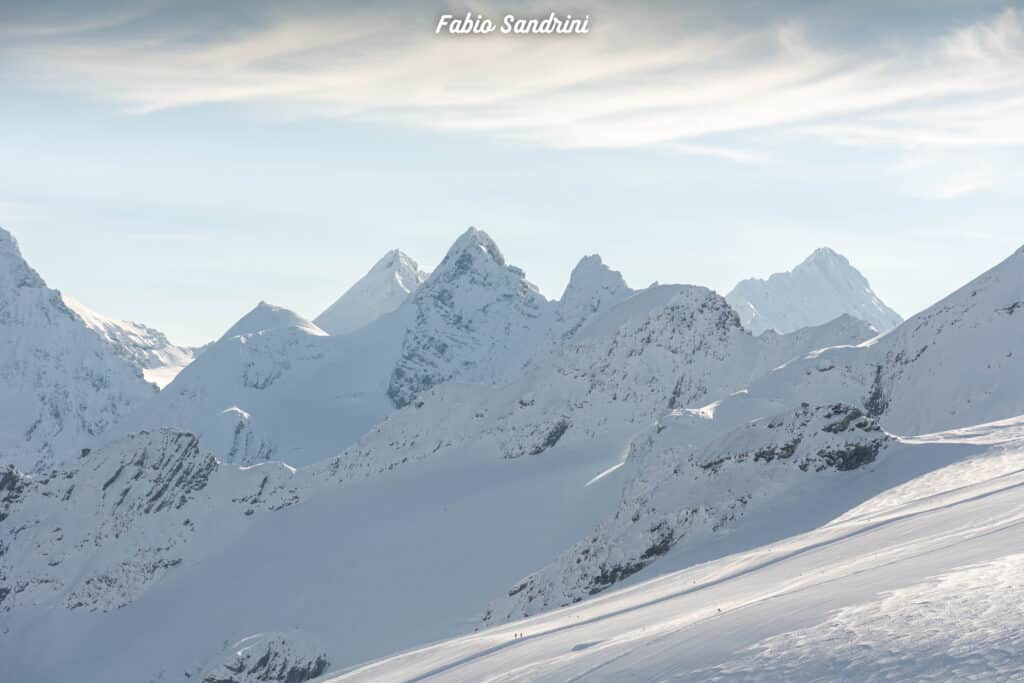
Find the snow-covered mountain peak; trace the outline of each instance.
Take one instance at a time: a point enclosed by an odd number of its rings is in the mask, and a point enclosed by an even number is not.
[[[60,293],[47,287],[44,281],[23,258],[12,235],[0,228],[0,405],[4,406],[0,420],[0,461],[14,462],[25,469],[32,469],[42,462],[68,458],[87,445],[113,422],[152,395],[154,388],[145,382],[140,372],[120,357],[64,303]]]
[[[406,270],[418,271],[419,267],[417,262],[399,249],[392,249],[383,255],[376,263],[373,267],[370,272],[375,272],[383,270],[391,271]]]
[[[343,335],[362,328],[382,316],[395,310],[423,283],[428,274],[421,270],[416,261],[396,248],[388,252],[358,281],[327,309],[314,320],[315,324],[332,335]]]
[[[634,293],[627,285],[620,272],[611,269],[604,264],[600,256],[595,254],[583,257],[573,270],[568,284],[558,304],[558,318],[561,325],[556,331],[556,336],[567,337],[573,334],[597,313],[624,300]]]
[[[767,279],[751,278],[742,281],[725,297],[737,311],[744,326],[756,335],[770,329],[786,333],[805,327],[823,324],[842,314],[847,313],[872,325],[883,333],[901,322],[902,318],[894,311],[886,306],[872,290],[866,278],[842,255],[827,247],[817,249],[791,271],[773,274]]]
[[[848,259],[828,246],[816,248],[798,267],[814,264],[824,264],[833,265],[839,267],[845,267],[850,266]]]
[[[494,240],[483,231],[471,227],[457,239],[435,271],[411,297],[406,305],[415,310],[409,317],[413,321],[405,336],[401,358],[392,373],[388,394],[397,407],[406,405],[420,392],[444,381],[457,378],[467,381],[491,382],[506,377],[508,372],[523,367],[541,342],[549,324],[552,307],[520,269],[507,263]]]
[[[485,231],[471,227],[454,242],[437,268],[427,279],[421,289],[414,296],[415,300],[436,299],[439,293],[446,290],[468,292],[475,289],[493,291],[502,290],[506,293],[520,292],[517,296],[533,297],[546,302],[535,285],[527,281],[523,270],[507,263],[495,241]]]
[[[17,241],[11,233],[0,227],[0,297],[4,296],[8,290],[24,287],[45,287],[45,283],[35,270],[26,262],[21,253]]]
[[[602,261],[600,255],[595,254],[583,257],[574,268],[571,274],[570,279],[561,299],[562,305],[574,305],[582,299],[587,298],[599,292],[605,292],[616,298],[625,298],[631,291],[627,285],[621,273],[610,268]]]
[[[852,347],[826,349],[780,367],[752,383],[745,394],[727,398],[718,408],[715,416],[732,419],[752,418],[770,408],[781,410],[803,402],[841,401],[862,407],[892,433],[905,436],[941,431],[1024,414],[1024,395],[1020,390],[1024,375],[1018,340],[1024,337],[1024,252],[1018,251],[999,264],[889,332]]]
[[[270,304],[264,301],[260,301],[255,308],[241,318],[223,335],[221,339],[227,339],[238,336],[291,327],[298,328],[312,335],[319,336],[327,336],[326,332],[308,320],[288,309]]]
[[[504,257],[494,240],[485,232],[471,226],[453,243],[438,269],[446,266],[451,267],[457,264],[467,255],[474,257],[481,255],[485,258],[492,260],[500,266],[506,266]],[[461,261],[464,266],[467,261]]]

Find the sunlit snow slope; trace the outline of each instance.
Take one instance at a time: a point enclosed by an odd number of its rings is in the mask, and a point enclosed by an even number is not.
[[[63,301],[84,323],[112,347],[117,354],[141,370],[146,380],[162,388],[169,384],[182,369],[192,362],[197,354],[197,349],[175,345],[159,330],[134,322],[109,318],[94,311],[72,297],[62,294]]]
[[[399,250],[392,250],[383,256],[372,269],[351,287],[337,300],[314,320],[315,324],[329,333],[336,335],[346,334],[361,328],[399,307],[427,278],[428,274],[422,271],[414,260]]]
[[[47,287],[43,279],[23,258],[13,236],[0,227],[0,463],[14,463],[25,470],[74,457],[82,448],[94,445],[112,424],[156,393],[156,388],[144,380],[141,372],[66,305],[59,292]]]
[[[1024,593],[1024,417],[967,429],[904,440],[877,466],[851,476],[842,492],[808,490],[795,505],[781,507],[780,514],[764,513],[755,528],[747,527],[743,534],[762,534],[764,544],[612,592],[574,606],[391,657],[323,679],[334,683],[361,681],[642,681],[1013,680],[1024,676],[1024,632],[1019,627]],[[710,553],[744,541],[724,536],[708,542]],[[670,556],[666,560],[689,564],[689,559]]]

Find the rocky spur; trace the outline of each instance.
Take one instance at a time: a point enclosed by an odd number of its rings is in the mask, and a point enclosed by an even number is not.
[[[552,11],[547,17],[518,17],[513,14],[505,14],[498,23],[483,15],[467,12],[464,17],[447,14],[441,15],[435,27],[435,34],[447,33],[452,35],[487,34],[498,32],[502,34],[589,34],[589,15],[574,18],[571,14],[559,15]]]

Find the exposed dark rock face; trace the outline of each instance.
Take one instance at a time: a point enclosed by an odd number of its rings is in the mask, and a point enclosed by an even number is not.
[[[324,653],[293,635],[269,634],[250,637],[237,643],[206,669],[199,680],[203,683],[303,683],[324,675],[330,662]]]
[[[0,522],[4,521],[8,515],[9,509],[19,501],[24,493],[26,486],[26,477],[15,469],[11,464],[0,471]]]
[[[536,446],[531,451],[531,455],[536,455],[554,446],[562,437],[570,427],[569,421],[564,418],[558,420],[545,436],[542,442]]]
[[[604,591],[633,576],[670,552],[683,552],[682,546],[693,538],[705,538],[728,529],[766,500],[796,499],[812,477],[835,476],[873,464],[891,439],[863,409],[842,403],[815,406],[805,402],[796,410],[765,419],[755,420],[697,449],[675,441],[675,431],[654,426],[647,437],[634,442],[632,455],[649,464],[625,490],[622,503],[613,517],[600,524],[591,536],[577,544],[553,564],[519,582],[507,596],[491,605],[486,623],[520,617],[572,603]]]
[[[274,511],[298,502],[299,494],[288,468],[273,463],[245,470],[223,464],[201,449],[197,436],[167,429],[135,434],[99,449],[88,457],[77,458],[65,468],[27,476],[8,466],[0,472],[0,610],[11,610],[24,605],[52,605],[74,610],[109,611],[126,605],[189,558],[186,549],[199,530],[215,534],[225,522],[263,510]]]

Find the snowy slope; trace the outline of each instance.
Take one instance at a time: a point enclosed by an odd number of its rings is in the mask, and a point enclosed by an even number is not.
[[[864,276],[841,255],[828,248],[819,248],[791,271],[773,274],[766,280],[754,278],[741,281],[726,297],[739,314],[744,327],[756,334],[769,330],[785,333],[804,327],[822,324],[842,314],[848,314],[872,325],[882,333],[902,322],[901,317],[885,305],[872,290]]]
[[[343,335],[363,327],[384,315],[395,310],[423,283],[428,274],[421,270],[415,261],[399,250],[392,250],[382,257],[374,267],[313,321],[316,325],[333,335]]]
[[[911,439],[893,437],[950,416],[940,401],[960,395],[956,418],[984,422],[1018,406],[1009,392],[1020,368],[1002,345],[1019,338],[1020,253],[961,291],[897,330],[883,337],[849,315],[789,334],[750,335],[724,298],[700,286],[657,286],[634,293],[596,258],[583,259],[561,302],[545,302],[482,232],[471,230],[461,237],[429,281],[394,311],[350,334],[333,337],[288,310],[261,304],[120,428],[127,436],[70,464],[32,477],[8,471],[0,482],[0,654],[13,675],[24,679],[100,681],[230,680],[254,669],[264,678],[348,666],[419,644],[463,634],[485,622],[494,623],[587,597],[577,610],[614,604],[595,621],[625,629],[541,651],[542,673],[528,661],[491,663],[489,648],[515,652],[502,629],[394,658],[353,676],[367,680],[403,680],[431,672],[472,681],[507,670],[557,680],[587,675],[603,640],[626,663],[645,632],[630,612],[672,631],[671,610],[648,612],[646,586],[684,582],[651,598],[669,603],[696,584],[704,594],[672,604],[687,624],[704,624],[712,600],[751,606],[748,641],[715,650],[715,632],[694,651],[677,641],[656,665],[668,672],[710,670],[728,661],[713,656],[791,631],[809,640],[826,614],[802,602],[804,591],[828,595],[833,578],[851,587],[825,606],[869,605],[877,590],[900,589],[961,566],[942,553],[957,532],[983,541],[968,561],[1001,563],[1013,538],[976,525],[1002,519],[1016,499],[997,492],[1021,467],[1021,420]],[[810,621],[767,634],[764,612],[785,598]],[[410,401],[396,410],[389,394],[399,367],[428,382],[407,385]],[[994,495],[992,517],[959,523],[957,510],[986,508],[974,495]],[[624,677],[615,660],[595,662],[613,681]],[[885,573],[882,556],[898,557],[907,574]],[[311,465],[296,470],[278,463],[236,467],[272,458]],[[868,567],[880,580],[866,585],[850,567]],[[527,623],[572,625],[556,621],[570,610]],[[638,591],[646,597],[635,605],[619,598]],[[936,348],[942,365],[922,364]]]
[[[619,583],[642,570],[666,554],[728,529],[746,516],[758,514],[786,499],[798,499],[810,488],[843,485],[839,474],[872,464],[892,439],[875,422],[851,405],[837,404],[825,406],[804,406],[786,414],[754,421],[702,446],[694,448],[688,416],[676,421],[669,417],[633,443],[630,455],[635,473],[624,489],[622,504],[615,514],[545,569],[519,583],[488,609],[484,623],[500,623],[577,602]]]
[[[896,433],[909,434],[955,428],[1024,413],[1024,356],[1018,347],[1024,331],[1024,247],[999,264],[933,306],[917,314],[887,334],[853,348],[829,349],[792,363],[754,382],[747,393],[729,399],[718,408],[718,415],[731,419],[746,419],[790,408],[802,402],[842,401],[854,404],[879,417],[883,427]]]
[[[118,425],[118,435],[170,426],[199,435],[210,451],[225,461],[248,464],[277,458],[298,467],[337,455],[424,388],[453,379],[487,384],[507,380],[544,344],[553,308],[523,277],[522,271],[506,264],[496,245],[482,232],[471,228],[455,242],[445,259],[425,283],[401,306],[359,329],[340,336],[330,335],[292,311],[261,302],[178,376],[158,397]]]
[[[65,305],[112,347],[117,354],[141,370],[145,379],[161,388],[165,387],[182,369],[194,360],[198,350],[193,348],[179,346],[170,342],[164,334],[157,330],[138,323],[105,317],[93,311],[77,300],[63,293],[62,298]]]
[[[292,311],[261,302],[213,344],[154,399],[121,422],[116,429],[119,435],[171,427],[199,435],[208,450],[226,462],[248,464],[277,459],[298,466],[335,456],[394,409],[385,394],[390,371],[396,362],[405,325],[397,312],[345,337],[333,337]]]
[[[297,492],[289,487],[293,471],[277,462],[243,470],[224,465],[202,450],[195,435],[169,430],[136,434],[85,454],[49,472],[28,476],[8,467],[0,475],[0,512],[6,529],[13,529],[0,548],[0,610],[8,611],[22,607],[56,603],[69,610],[106,611],[129,604],[168,571],[182,563],[192,539],[201,532],[225,533],[257,510],[278,510],[297,501]]]
[[[719,295],[700,286],[656,286],[630,296],[594,318],[554,352],[542,356],[511,381],[498,387],[450,381],[420,395],[414,405],[394,413],[329,464],[349,477],[379,472],[409,461],[438,457],[449,451],[497,447],[506,458],[542,455],[557,445],[575,444],[582,447],[597,441],[620,461],[632,438],[669,410],[702,406],[725,398],[769,370],[820,347],[861,342],[874,334],[867,325],[848,317],[792,334],[755,337],[741,328],[735,313]]]
[[[1018,605],[1024,596],[1021,548],[1024,507],[1018,492],[1024,484],[1024,421],[1020,419],[957,433],[935,435],[891,446],[877,463],[852,472],[831,475],[844,480],[840,488],[807,489],[773,509],[763,509],[755,534],[734,534],[709,541],[705,553],[718,557],[561,610],[386,658],[324,679],[332,683],[408,681],[513,681],[732,680],[795,681],[858,680],[1015,680],[1024,675]]]
[[[1001,263],[867,347],[876,369],[867,406],[883,415],[883,424],[900,433],[915,433],[948,429],[1024,413],[1024,352],[1020,343],[1024,336],[1024,246]]]
[[[563,451],[565,458],[508,461],[495,451],[465,451],[439,460],[410,463],[373,477],[339,483],[317,470],[291,471],[275,462],[241,470],[216,463],[191,436],[165,431],[136,437],[89,454],[73,472],[59,472],[0,489],[0,499],[11,498],[0,532],[5,547],[0,584],[12,591],[0,606],[0,650],[7,673],[23,680],[65,680],[71,671],[75,681],[181,680],[182,671],[206,670],[224,660],[224,646],[257,633],[293,631],[322,644],[329,661],[340,666],[468,629],[491,595],[562,548],[613,509],[620,483],[610,476],[591,486],[583,485],[615,460],[600,448]]]
[[[557,305],[555,331],[558,336],[563,339],[571,336],[593,317],[633,295],[634,291],[628,287],[620,272],[612,270],[604,264],[600,256],[595,254],[583,257],[572,271],[569,282]]]
[[[244,336],[282,329],[294,328],[310,336],[326,336],[326,332],[311,322],[291,310],[261,301],[255,307],[241,318],[222,335],[221,340]]]
[[[13,462],[25,469],[75,456],[81,448],[89,446],[115,421],[151,397],[156,389],[144,380],[140,371],[123,358],[66,305],[59,292],[47,288],[45,282],[24,260],[12,235],[0,228],[0,409],[0,462]]]
[[[294,472],[273,463],[238,471],[203,454],[229,449],[213,427],[200,437],[127,437],[125,444],[144,443],[142,449],[113,445],[82,460],[97,469],[53,473],[32,497],[17,495],[0,533],[28,526],[39,532],[19,535],[4,573],[10,585],[22,588],[10,598],[7,622],[18,626],[13,652],[61,624],[66,653],[47,664],[19,656],[16,670],[75,671],[81,680],[137,680],[158,671],[215,671],[236,661],[222,643],[293,628],[324,643],[329,661],[342,665],[473,627],[489,601],[515,580],[551,560],[613,510],[621,497],[623,448],[667,406],[685,374],[700,397],[721,381],[730,389],[742,382],[722,353],[763,349],[766,355],[742,365],[749,373],[829,337],[821,329],[788,345],[751,337],[722,298],[703,288],[680,286],[649,289],[612,305],[581,327],[563,355],[549,356],[516,382],[498,387],[449,382],[432,388],[394,414],[338,457]],[[240,394],[253,414],[228,416],[245,422],[243,436],[263,428],[262,416],[282,414],[279,433],[290,438],[251,459],[267,458],[310,438],[284,398],[309,387],[361,337],[378,348],[371,329],[392,318],[401,331],[400,310],[357,333],[336,338],[317,334],[290,313],[267,308],[238,329],[242,334],[218,341],[153,402],[154,416],[164,420],[175,411],[222,404],[210,398],[218,388],[250,385]],[[122,480],[148,493],[160,488],[173,461],[188,462],[170,472],[212,471],[211,483],[170,497],[183,503],[131,521],[114,509]],[[58,538],[45,533],[88,517],[107,519],[99,528],[124,524],[121,537],[87,531]],[[131,643],[132,657],[96,660],[80,653],[105,651],[115,643]],[[551,439],[548,419],[569,412],[574,423],[565,438]],[[657,384],[614,400],[618,381],[642,386],[656,378]],[[102,587],[79,607],[81,576]],[[170,446],[180,438],[189,445],[187,458]],[[838,342],[849,332],[847,321],[837,322]],[[363,615],[335,624],[339,612]],[[54,569],[47,564],[54,554],[65,559]],[[302,378],[280,392],[294,372]],[[204,614],[202,629],[194,626],[197,613]],[[365,369],[367,354],[354,354]],[[272,473],[266,485],[256,473]],[[205,607],[215,598],[217,614]],[[289,361],[266,365],[265,358]]]
[[[720,525],[723,518],[734,519],[765,491],[764,474],[744,485],[727,479],[725,491],[716,488],[720,465],[737,461],[737,442],[749,460],[799,462],[806,448],[819,459],[853,446],[855,456],[878,455],[879,424],[894,433],[906,435],[965,426],[1024,413],[1024,362],[1012,348],[1024,335],[1024,321],[1013,317],[1024,296],[1024,249],[885,336],[859,344],[828,348],[787,363],[754,381],[749,387],[700,408],[692,399],[672,408],[682,408],[662,417],[649,434],[633,440],[628,452],[638,470],[625,488],[619,512],[552,564],[512,588],[507,598],[495,602],[492,618],[499,620],[525,616],[594,594],[651,565],[685,536]],[[843,444],[822,445],[839,437]]]

